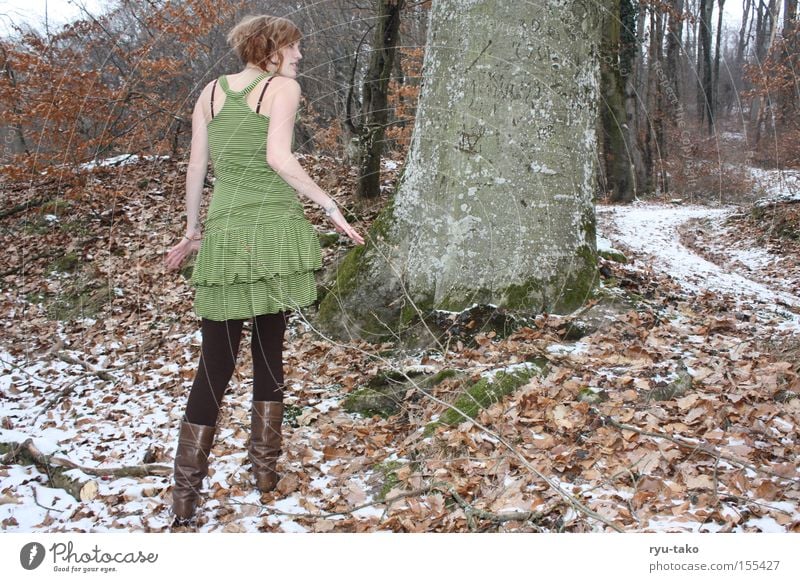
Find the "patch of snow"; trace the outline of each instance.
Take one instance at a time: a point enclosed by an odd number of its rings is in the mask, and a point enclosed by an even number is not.
[[[588,352],[588,345],[581,340],[571,344],[564,344],[560,343],[548,345],[546,349],[548,352],[561,355],[570,353],[577,354]]]
[[[744,134],[737,132],[721,132],[719,137],[723,140],[732,141],[744,141]]]
[[[70,431],[58,429],[54,427],[49,427],[41,430],[40,436],[33,436],[20,431],[4,429],[0,429],[0,439],[4,442],[13,442],[22,443],[31,438],[35,447],[43,454],[47,455],[51,455],[62,448],[58,443],[61,441],[70,439],[77,435],[77,431]]]
[[[794,429],[795,425],[777,416],[772,419],[772,422],[779,425],[779,428],[782,428],[785,433]]]
[[[376,505],[372,505],[364,507],[352,512],[352,515],[355,516],[365,518],[376,517],[380,518],[383,517],[385,510],[383,507]]]
[[[782,526],[771,516],[763,516],[756,518],[751,518],[743,523],[743,527],[757,527],[761,532],[768,533],[786,533],[786,527]]]
[[[141,157],[135,154],[123,154],[116,156],[100,160],[94,160],[84,163],[78,167],[82,170],[91,170],[98,167],[117,167],[137,163],[140,159],[148,161],[157,160],[164,160],[169,159],[169,156],[145,156]]]
[[[306,533],[308,530],[302,526],[291,520],[281,522],[280,526],[283,531],[287,533]]]
[[[764,206],[775,201],[793,201],[800,200],[800,171],[792,170],[766,170],[750,167],[748,169],[753,180],[765,191],[766,195],[755,203],[758,206]]]
[[[336,398],[330,398],[322,401],[313,407],[323,413],[340,406],[340,400]]]
[[[457,315],[468,311],[478,306],[477,302],[469,306],[458,312],[441,309],[434,309],[433,311],[440,313],[449,314],[453,314]]]
[[[598,251],[614,252],[616,253],[625,254],[613,247],[613,243],[606,238],[598,235],[596,238],[596,246]]]

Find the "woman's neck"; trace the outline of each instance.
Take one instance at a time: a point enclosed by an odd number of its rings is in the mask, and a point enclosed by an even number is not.
[[[253,65],[248,64],[243,70],[242,73],[253,72],[259,75],[264,74],[275,74],[274,71],[265,70]]]

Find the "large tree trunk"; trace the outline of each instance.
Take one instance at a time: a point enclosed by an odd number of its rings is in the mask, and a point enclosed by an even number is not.
[[[787,87],[797,86],[796,75],[794,68],[793,60],[797,53],[797,0],[784,0],[784,18],[782,32],[782,36],[784,40],[783,50],[781,54],[781,60],[785,67],[784,78]],[[780,93],[779,101],[780,119],[789,121],[796,119],[797,107],[797,91],[788,90]]]
[[[400,22],[400,16],[405,0],[377,0],[377,18],[370,62],[364,82],[362,113],[363,125],[359,128],[360,168],[357,190],[357,198],[374,198],[380,196],[380,162],[384,147],[384,138],[388,115],[388,88],[398,42]]]
[[[466,0],[433,1],[423,71],[423,80],[412,142],[396,196],[375,221],[366,245],[353,249],[339,267],[334,285],[320,304],[318,325],[332,334],[382,340],[392,337],[406,322],[433,309],[461,310],[474,303],[491,304],[525,312],[571,312],[585,301],[597,280],[596,245],[593,199],[597,153],[598,61],[601,13],[593,0],[550,0],[521,9],[515,0],[499,0],[489,3]]]

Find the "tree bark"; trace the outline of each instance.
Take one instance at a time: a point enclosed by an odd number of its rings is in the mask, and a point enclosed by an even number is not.
[[[783,49],[781,59],[785,67],[784,78],[787,87],[797,86],[795,65],[793,61],[797,54],[797,0],[784,0],[784,10],[782,31],[783,43]],[[797,106],[797,91],[787,90],[780,93],[779,118],[788,121],[796,118]]]
[[[668,33],[666,43],[666,76],[670,87],[678,104],[681,100],[682,92],[680,87],[679,78],[680,65],[681,61],[680,56],[682,48],[682,42],[683,20],[682,15],[684,8],[684,0],[670,0],[670,4],[672,9],[669,13]],[[674,109],[670,108],[670,114],[674,114]]]
[[[769,0],[769,4],[765,5],[763,1],[756,8],[756,61],[759,65],[763,63],[772,45],[775,36],[777,16],[777,0]],[[766,110],[771,106],[770,102],[765,104],[760,96],[756,96],[753,101],[750,113],[751,129],[750,133],[754,136],[755,146],[759,144],[762,133],[762,127],[767,117]],[[762,8],[766,8],[765,12]]]
[[[630,63],[624,59],[623,50],[622,28],[629,24],[622,12],[621,2],[626,4],[629,0],[606,0],[608,12],[604,13],[603,38],[601,53],[601,83],[603,98],[601,113],[603,132],[604,191],[611,194],[611,199],[616,202],[631,202],[635,196],[637,182],[631,156],[632,147],[635,147],[635,140],[628,122],[625,104],[625,79],[630,73]]]
[[[406,324],[434,309],[461,310],[477,302],[528,312],[570,313],[587,299],[597,278],[595,220],[592,199],[595,187],[601,10],[592,0],[549,0],[520,12],[519,2],[504,0],[488,3],[471,0],[441,0],[432,4],[423,72],[423,79],[412,142],[395,197],[376,219],[366,245],[353,249],[339,266],[334,284],[319,306],[318,324],[333,335],[382,341],[395,338]]]
[[[721,37],[723,22],[723,12],[725,0],[718,0],[718,17],[714,63],[713,78],[713,91],[712,110],[716,115],[720,108],[719,98],[720,80],[719,73],[721,49]]]
[[[384,149],[384,137],[388,114],[388,88],[398,43],[400,16],[405,0],[377,0],[378,13],[370,62],[363,86],[362,118],[364,122],[359,129],[360,167],[357,190],[357,198],[374,198],[380,196],[380,167],[381,155]]]
[[[707,123],[707,132],[711,135],[714,123],[712,105],[712,90],[711,43],[711,24],[714,0],[700,0],[699,16],[698,71],[698,115],[701,125]]]
[[[636,139],[632,142],[636,145],[631,151],[637,194],[652,192],[653,186],[650,178],[652,163],[646,149],[646,142],[649,123],[641,105],[642,97],[646,92],[646,74],[642,46],[640,40],[644,35],[646,7],[635,2],[629,0],[626,13],[628,23],[625,29],[629,34],[623,52],[624,57],[622,67],[630,72],[626,78],[625,88],[627,117],[631,132]],[[625,7],[624,1],[621,7]]]

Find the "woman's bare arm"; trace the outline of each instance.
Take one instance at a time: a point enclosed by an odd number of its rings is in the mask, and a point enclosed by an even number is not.
[[[208,90],[208,85],[201,94],[195,105],[192,117],[192,135],[189,160],[186,178],[186,190],[187,236],[191,237],[202,231],[199,219],[199,214],[203,188],[208,166],[209,157],[208,138],[206,123],[206,117],[201,103]]]
[[[325,208],[329,208],[334,203],[333,199],[324,192],[303,169],[291,150],[291,145],[295,119],[300,100],[301,90],[299,83],[295,79],[287,78],[281,78],[271,107],[267,141],[267,163],[291,186],[300,194]]]

